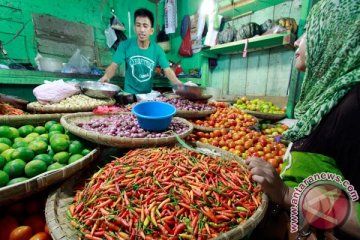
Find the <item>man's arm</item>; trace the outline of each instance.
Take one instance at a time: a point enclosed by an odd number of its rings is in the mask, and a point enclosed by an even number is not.
[[[164,71],[165,76],[170,80],[172,84],[182,84],[182,83],[176,76],[173,70],[169,67],[167,68],[165,68]]]
[[[112,77],[114,76],[118,68],[118,64],[117,64],[113,62],[114,63],[112,63],[106,68],[104,76],[99,79],[100,82],[109,82]]]

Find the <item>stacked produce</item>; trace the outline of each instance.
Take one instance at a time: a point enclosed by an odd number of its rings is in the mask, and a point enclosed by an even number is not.
[[[24,111],[15,107],[10,104],[6,103],[0,103],[0,115],[24,115],[25,113]]]
[[[259,132],[250,129],[248,128],[242,127],[238,130],[231,130],[229,131],[224,129],[220,130],[216,130],[210,133],[206,133],[198,131],[190,135],[188,139],[192,141],[198,141],[212,145],[233,153],[245,159],[248,157],[253,156],[260,157],[271,163],[277,170],[279,172],[282,166],[282,159],[285,153],[285,148],[284,144],[275,142],[273,138],[269,138],[263,135]]]
[[[94,108],[92,112],[97,115],[101,115],[113,113],[124,112],[129,112],[130,110],[130,109],[124,106],[99,106],[95,108]]]
[[[178,110],[187,111],[211,111],[215,109],[213,107],[206,104],[196,103],[186,99],[180,98],[171,98],[163,97],[160,97],[156,98],[156,101],[160,101],[168,103],[174,105]]]
[[[289,127],[286,125],[279,123],[274,124],[268,123],[261,123],[263,124],[259,124],[260,131],[265,135],[272,136],[281,136]]]
[[[180,134],[189,130],[189,126],[185,123],[174,118],[167,129],[162,132],[153,132],[147,131],[139,127],[138,121],[136,117],[130,114],[124,114],[122,115],[114,115],[106,117],[100,118],[94,118],[87,122],[82,122],[77,124],[77,126],[90,131],[94,131],[99,133],[113,136],[135,138],[151,138],[168,137],[173,135],[173,133]]]
[[[249,127],[254,125],[257,123],[257,119],[250,115],[239,110],[239,109],[227,107],[221,107],[218,105],[216,112],[210,115],[210,116],[203,120],[196,120],[193,122],[197,125],[205,127],[216,128],[223,128],[238,129],[241,127]]]
[[[258,99],[249,100],[245,97],[242,97],[236,101],[233,106],[238,108],[242,110],[247,110],[260,112],[264,113],[275,114],[283,114],[286,112],[285,111],[271,102]]]
[[[55,121],[49,121],[43,126],[39,126],[35,127],[31,125],[25,125],[18,128],[7,126],[0,126],[0,187],[24,181],[36,176],[47,171],[61,168],[78,160],[89,153],[91,151],[84,148],[84,144],[77,140],[70,140],[70,136],[66,134],[63,126]]]
[[[44,214],[46,195],[40,194],[42,195],[38,195],[18,201],[14,202],[11,204],[0,208],[0,223],[1,227],[0,234],[0,240],[50,240],[51,238],[48,227],[47,227]]]
[[[49,107],[58,108],[82,108],[80,107],[87,108],[94,108],[98,106],[107,105],[113,101],[114,100],[95,99],[82,94],[77,94],[79,95],[74,95],[63,100],[57,103],[53,103],[43,104],[39,102],[33,102],[28,105],[29,106],[33,108],[40,108],[45,107],[45,108]]]
[[[81,238],[92,239],[198,239],[210,239],[230,230],[245,222],[257,209],[262,203],[260,187],[252,182],[248,171],[237,160],[227,160],[176,147],[170,148],[162,147],[158,148],[139,149],[128,152],[125,156],[116,159],[94,174],[90,180],[85,184],[84,189],[77,192],[73,204],[68,207],[72,225],[79,231]]]

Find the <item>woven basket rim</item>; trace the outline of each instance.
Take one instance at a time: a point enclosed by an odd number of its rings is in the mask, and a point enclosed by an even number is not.
[[[78,183],[78,180],[89,177],[83,174],[81,175],[75,175],[66,181],[57,189],[50,193],[47,199],[45,211],[46,222],[48,223],[49,230],[54,240],[63,239],[79,239],[76,230],[70,225],[66,215],[67,206],[72,203],[75,192],[73,188],[75,183]],[[257,209],[253,215],[248,219],[245,224],[242,224],[231,230],[213,239],[218,240],[239,239],[244,237],[256,227],[265,215],[268,205],[268,197],[263,192],[261,205]],[[227,157],[235,159],[243,164],[243,159],[231,153],[219,148],[210,145],[197,142],[195,146],[202,148],[206,148],[222,154]],[[61,213],[65,215],[59,215],[58,213]]]
[[[98,104],[94,104],[87,106],[67,107],[55,107],[51,105],[42,105],[41,107],[33,106],[36,102],[32,102],[27,105],[27,109],[34,112],[47,113],[65,113],[82,112],[91,111],[98,106],[108,106],[113,105],[117,102],[113,99],[111,99],[107,101],[107,103]]]
[[[193,111],[181,110],[177,109],[176,114],[176,116],[186,118],[203,118],[208,116],[216,112],[216,108],[215,108],[211,110],[201,111]]]
[[[99,148],[95,148],[88,154],[82,158],[64,167],[43,173],[28,179],[28,180],[14,184],[9,186],[5,186],[0,188],[0,204],[4,204],[14,200],[20,199],[27,196],[40,191],[46,188],[71,176],[88,164],[88,163],[93,161],[99,154]]]
[[[286,117],[286,115],[285,113],[281,114],[274,114],[264,113],[256,111],[245,110],[241,110],[243,111],[258,118],[265,119],[274,120],[278,120],[282,119]]]
[[[207,127],[199,125],[193,123],[193,125],[194,129],[199,130],[205,132],[212,132],[216,130],[220,130],[224,129],[226,130],[230,130],[230,128],[217,128]]]
[[[114,115],[129,115],[133,113],[127,112],[122,112],[109,114],[99,115],[93,114],[95,113],[77,113],[64,115],[61,119],[61,123],[66,129],[72,133],[89,141],[108,146],[118,147],[122,148],[126,148],[150,146],[157,146],[175,143],[177,142],[176,136],[173,135],[168,137],[156,138],[133,138],[112,136],[108,135],[100,134],[96,132],[89,131],[77,126],[69,121],[72,119],[78,119],[82,117],[94,117],[98,118],[111,116]],[[182,118],[174,117],[177,121],[180,121],[186,124],[190,128],[185,132],[177,135],[181,138],[184,138],[190,134],[193,130],[193,127],[191,123]]]

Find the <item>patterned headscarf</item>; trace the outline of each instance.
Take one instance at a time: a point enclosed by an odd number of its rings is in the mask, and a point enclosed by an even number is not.
[[[352,88],[360,83],[360,0],[322,0],[313,7],[307,20],[306,29],[306,70],[299,101],[295,108],[295,118],[300,120],[284,134],[286,139],[293,141],[306,137],[317,127],[321,120]]]

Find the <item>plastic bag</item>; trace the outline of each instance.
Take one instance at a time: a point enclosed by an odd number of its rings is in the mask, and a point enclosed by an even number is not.
[[[189,25],[185,36],[183,40],[179,49],[179,54],[182,56],[187,57],[191,57],[193,53],[192,51],[191,36],[190,25]]]
[[[62,79],[51,82],[45,81],[46,83],[38,86],[34,88],[33,93],[36,98],[39,102],[44,104],[49,103],[55,103],[59,102],[64,99],[76,94],[80,92],[80,90],[77,85],[78,84],[72,83],[66,83]]]
[[[106,42],[108,47],[111,48],[115,42],[116,42],[117,38],[116,34],[113,28],[109,25],[107,29],[104,31],[106,38]]]
[[[136,97],[138,101],[147,101],[156,100],[154,99],[161,95],[161,93],[157,91],[152,90],[150,93],[144,94],[136,94]]]
[[[281,26],[277,25],[274,26],[270,29],[269,29],[264,33],[261,35],[265,35],[279,33],[287,31],[287,29]]]
[[[69,62],[65,64],[65,65],[62,72],[69,73],[81,73],[83,74],[90,73],[91,69],[89,65],[89,61],[85,56],[80,53],[80,49],[77,49],[70,59],[69,58]]]

